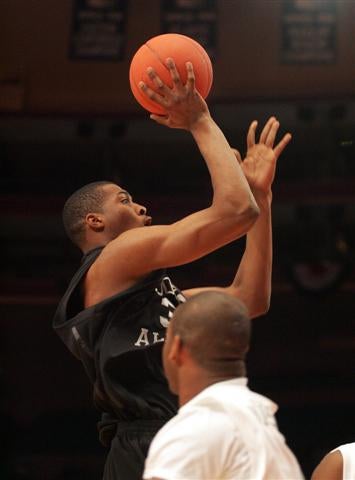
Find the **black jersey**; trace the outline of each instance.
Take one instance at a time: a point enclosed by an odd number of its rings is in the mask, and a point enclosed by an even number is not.
[[[127,290],[110,297],[88,308],[83,307],[82,284],[84,276],[101,252],[103,247],[89,251],[83,258],[80,267],[73,277],[56,311],[53,322],[54,329],[74,355],[82,362],[94,388],[94,400],[99,409],[108,417],[117,421],[152,420],[167,420],[177,412],[177,398],[170,392],[162,369],[161,352],[167,325],[174,309],[177,305],[185,300],[182,294],[172,283],[162,270],[153,272],[143,280]]]

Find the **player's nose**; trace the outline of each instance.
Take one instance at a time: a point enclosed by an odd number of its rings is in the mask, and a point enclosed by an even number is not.
[[[139,215],[145,215],[147,211],[146,207],[142,206],[143,205],[136,204],[136,210]]]

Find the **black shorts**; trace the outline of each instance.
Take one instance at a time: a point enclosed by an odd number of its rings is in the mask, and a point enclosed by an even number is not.
[[[166,422],[161,420],[142,420],[131,422],[119,422],[116,433],[112,441],[105,465],[103,480],[142,480],[144,464],[151,441],[157,432]]]

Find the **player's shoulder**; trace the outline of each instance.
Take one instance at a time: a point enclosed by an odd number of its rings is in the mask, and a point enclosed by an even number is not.
[[[144,241],[154,229],[151,227],[137,227],[122,232],[118,236],[107,243],[101,253],[101,258],[114,254],[117,250],[119,251],[125,249],[135,249],[138,242],[138,245],[142,240]]]
[[[115,269],[117,265],[130,272],[141,274],[147,273],[155,268],[162,268],[162,265],[155,265],[154,261],[156,252],[158,252],[169,234],[169,226],[163,225],[154,225],[134,228],[126,230],[114,239],[107,243],[95,263],[95,267],[102,267],[110,269]]]
[[[184,429],[189,437],[195,437],[204,438],[204,436],[209,435],[213,432],[214,438],[217,442],[220,436],[228,437],[228,434],[233,435],[233,428],[231,420],[230,412],[224,408],[222,403],[216,399],[207,397],[197,402],[193,402],[191,405],[187,405],[180,409],[179,414],[176,416],[175,421],[180,427]],[[174,428],[173,424],[171,427]]]
[[[325,455],[315,469],[312,475],[311,480],[324,480],[325,478],[328,480],[342,480],[343,476],[343,459],[340,450],[337,449]]]

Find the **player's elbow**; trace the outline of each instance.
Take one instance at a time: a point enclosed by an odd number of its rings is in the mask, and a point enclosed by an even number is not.
[[[213,198],[213,206],[217,208],[222,213],[225,218],[233,216],[240,225],[244,224],[249,227],[253,225],[259,216],[260,210],[256,201],[248,185],[241,184],[237,187],[234,185],[223,184],[223,188],[215,188]]]
[[[242,198],[244,199],[239,199],[234,196],[236,195],[227,195],[227,200],[239,213],[244,215],[254,222],[257,218],[259,216],[260,210],[253,195],[247,191]]]
[[[242,203],[237,203],[233,200],[226,202],[225,209],[229,216],[233,216],[235,220],[235,224],[237,231],[241,226],[246,234],[256,221],[260,214],[260,210],[258,206],[252,196],[251,198]]]
[[[252,319],[263,316],[267,314],[270,308],[270,299],[265,299],[261,301],[249,308],[250,319],[251,318]]]
[[[255,223],[258,218],[260,214],[260,209],[257,204],[254,200],[250,200],[250,201],[244,210],[244,214],[248,222],[252,225]]]
[[[249,306],[250,318],[256,318],[267,314],[270,308],[271,298],[271,289],[269,284],[268,286],[264,286],[264,288],[260,287],[257,292],[255,292],[250,302]]]
[[[211,220],[214,225],[218,222],[220,232],[219,239],[220,245],[223,245],[239,238],[247,234],[257,219],[260,213],[259,208],[255,202],[253,202],[253,196],[250,201],[240,202],[236,202],[230,197],[225,196],[223,201],[214,202],[209,211],[211,212]]]

